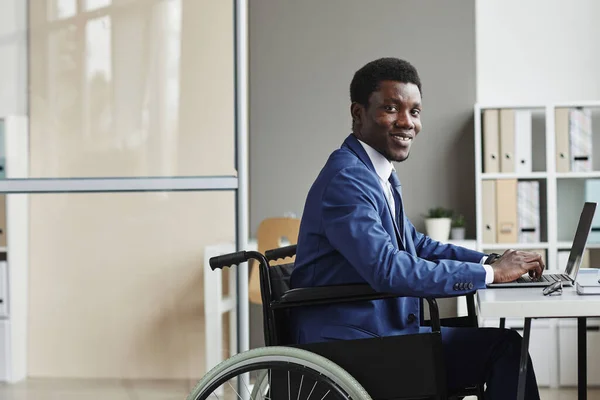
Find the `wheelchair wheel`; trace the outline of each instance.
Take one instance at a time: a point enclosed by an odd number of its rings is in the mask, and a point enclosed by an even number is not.
[[[328,359],[306,350],[288,347],[273,346],[250,350],[236,355],[222,362],[207,373],[198,383],[186,400],[204,400],[210,398],[221,400],[237,399],[241,400],[318,399],[344,399],[371,400],[371,398],[361,385],[346,371]]]

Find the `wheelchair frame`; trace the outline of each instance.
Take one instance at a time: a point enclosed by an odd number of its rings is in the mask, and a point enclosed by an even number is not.
[[[366,339],[314,343],[299,345],[294,343],[286,332],[285,315],[287,311],[295,307],[308,307],[326,304],[373,300],[400,297],[400,294],[382,293],[376,292],[368,284],[359,284],[290,289],[287,287],[283,293],[275,293],[272,282],[279,280],[274,274],[291,274],[292,264],[269,266],[270,261],[295,256],[296,245],[266,251],[264,255],[256,251],[243,251],[210,258],[211,270],[239,264],[255,258],[258,262],[263,312],[263,321],[266,347],[283,346],[304,349],[329,359],[349,373],[363,385],[369,394],[378,399],[421,398],[447,399],[473,395],[483,399],[483,388],[479,385],[448,394],[446,386],[445,371],[442,352],[441,326],[477,326],[477,320],[473,292],[467,295],[468,316],[441,320],[437,303],[435,298],[421,298],[421,319],[423,323],[423,300],[427,301],[430,313],[431,333],[426,333]],[[405,394],[398,394],[396,388],[387,388],[382,383],[399,380],[399,376],[410,385]],[[389,348],[405,349],[399,354],[389,358]],[[370,365],[367,370],[363,365]]]

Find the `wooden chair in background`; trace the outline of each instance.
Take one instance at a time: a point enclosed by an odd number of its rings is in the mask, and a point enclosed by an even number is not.
[[[287,217],[276,217],[263,220],[259,226],[257,232],[257,251],[263,254],[268,250],[274,249],[283,246],[297,244],[300,225],[300,219]],[[252,259],[249,283],[249,298],[252,303],[257,304],[262,304],[259,275],[258,263]],[[271,261],[269,265],[275,265],[293,262],[295,258],[290,259]]]

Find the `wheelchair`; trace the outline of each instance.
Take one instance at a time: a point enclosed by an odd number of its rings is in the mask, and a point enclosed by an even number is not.
[[[461,399],[468,395],[483,400],[483,386],[479,385],[447,391],[442,343],[441,326],[477,327],[474,293],[467,294],[468,317],[441,319],[435,298],[421,298],[421,322],[430,327],[432,332],[394,336],[312,343],[299,345],[294,342],[289,331],[289,312],[296,307],[307,307],[337,303],[374,300],[397,297],[401,295],[375,292],[368,284],[357,284],[289,289],[293,263],[270,265],[270,261],[293,257],[296,252],[296,244],[267,251],[263,254],[256,251],[243,251],[210,258],[211,270],[234,266],[255,258],[258,262],[263,314],[263,326],[266,347],[249,350],[233,356],[207,372],[188,396],[187,400],[224,399],[256,400],[345,399],[367,400],[372,399]],[[428,303],[430,321],[424,321],[423,299]]]

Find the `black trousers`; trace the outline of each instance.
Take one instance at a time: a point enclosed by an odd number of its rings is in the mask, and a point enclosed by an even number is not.
[[[447,382],[450,389],[485,383],[486,387],[485,398],[491,400],[516,400],[522,337],[516,332],[508,329],[492,328],[464,328],[442,327],[442,337],[447,374]],[[540,400],[534,369],[530,357],[527,369],[526,393],[525,400]],[[430,328],[422,327],[422,331],[430,330]]]

